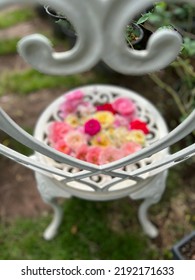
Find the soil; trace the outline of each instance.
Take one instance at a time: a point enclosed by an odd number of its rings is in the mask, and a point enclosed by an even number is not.
[[[37,191],[35,179],[32,172],[26,168],[8,159],[2,157],[0,160],[1,177],[0,192],[0,219],[9,219],[23,216],[28,217],[33,217],[40,214],[41,211],[46,211],[49,209],[42,201]],[[40,92],[33,93],[25,97],[18,96],[11,94],[5,95],[0,98],[0,103],[2,107],[14,121],[22,127],[33,128],[35,125],[38,118],[43,110],[57,97],[63,93],[51,90],[44,90]],[[0,139],[7,139],[3,133],[0,133]]]
[[[34,217],[39,216],[45,212],[51,211],[49,207],[42,201],[37,190],[34,176],[32,172],[24,167],[8,159],[1,156],[0,159],[0,221],[7,221],[12,220],[18,217]],[[176,178],[175,185],[178,180],[182,180],[184,188],[177,193],[172,197],[168,198],[168,204],[158,213],[152,214],[152,219],[159,229],[160,233],[159,237],[154,241],[154,245],[160,249],[171,247],[177,238],[179,238],[191,231],[195,221],[195,207],[194,176],[192,167],[186,168],[180,179]],[[39,115],[53,100],[63,93],[57,90],[43,90],[41,91],[32,93],[24,97],[10,93],[5,93],[0,99],[0,103],[2,107],[20,126],[33,128]],[[148,88],[147,97],[155,97],[153,93],[155,86],[149,82],[146,77],[139,78],[135,77],[126,77],[119,75],[110,77],[113,84],[127,86],[145,95]],[[7,30],[0,31],[0,37],[21,37],[30,33],[37,32],[37,27],[45,27],[45,23],[38,18],[27,23],[21,24]],[[17,54],[0,57],[0,72],[16,69],[20,70],[30,68]],[[159,97],[156,103],[157,107],[162,107],[162,97]],[[0,142],[7,139],[6,135],[0,131]],[[175,220],[179,226],[175,225]]]
[[[195,260],[195,236],[194,236],[191,238],[182,245],[179,249],[180,253],[183,255],[184,259],[189,260]]]

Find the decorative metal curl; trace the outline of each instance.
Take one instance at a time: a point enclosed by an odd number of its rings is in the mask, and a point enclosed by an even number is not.
[[[30,35],[23,38],[18,45],[18,50],[21,56],[38,71],[48,74],[59,75],[64,75],[80,73],[89,70],[98,63],[101,59],[114,70],[123,74],[134,74],[139,75],[158,70],[166,66],[176,58],[180,50],[182,41],[181,36],[176,31],[170,30],[160,30],[155,32],[150,38],[147,45],[146,50],[139,51],[129,49],[125,42],[124,35],[125,26],[139,13],[156,2],[155,0],[87,0],[83,1],[77,0],[54,0],[0,0],[0,7],[10,4],[17,3],[40,3],[49,5],[62,13],[68,17],[75,27],[78,38],[75,46],[69,51],[59,53],[54,51],[51,43],[45,36],[38,34]],[[193,2],[193,0],[184,0],[176,2]]]

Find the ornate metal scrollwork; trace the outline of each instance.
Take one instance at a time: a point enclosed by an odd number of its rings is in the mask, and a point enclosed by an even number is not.
[[[78,73],[86,71],[90,69],[98,63],[101,59],[114,70],[123,74],[134,74],[139,75],[158,70],[166,66],[175,59],[180,51],[182,40],[180,34],[173,30],[160,30],[155,32],[149,39],[146,49],[140,51],[129,49],[125,43],[124,34],[124,29],[128,22],[132,21],[135,16],[157,1],[151,0],[87,0],[83,1],[77,0],[40,0],[0,0],[0,7],[12,3],[40,3],[43,5],[49,5],[60,11],[69,18],[75,27],[78,38],[76,45],[71,50],[64,52],[55,52],[50,41],[44,36],[39,34],[35,34],[24,37],[18,44],[18,50],[21,56],[37,70],[44,73],[56,75],[65,75]],[[183,0],[183,2],[194,2],[191,0]]]

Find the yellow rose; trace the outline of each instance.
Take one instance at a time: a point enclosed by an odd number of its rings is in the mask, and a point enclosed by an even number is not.
[[[106,147],[112,145],[112,141],[111,140],[108,136],[107,134],[103,133],[100,133],[96,134],[93,138],[92,136],[91,143],[91,144],[95,146]]]
[[[66,123],[75,128],[79,126],[80,122],[77,116],[73,114],[69,114],[66,118],[65,121]]]
[[[105,111],[100,111],[96,113],[95,113],[93,117],[94,119],[98,120],[103,128],[106,128],[113,124],[114,120],[114,116],[111,112]]]
[[[128,130],[124,127],[119,127],[114,130],[112,135],[111,136],[113,142],[115,146],[119,147],[124,143],[126,142],[126,138],[128,133]]]
[[[126,137],[127,138],[125,138],[127,142],[128,142],[132,141],[137,143],[143,146],[145,143],[145,133],[144,135],[143,131],[139,130],[131,130],[133,131],[129,131],[129,132]]]

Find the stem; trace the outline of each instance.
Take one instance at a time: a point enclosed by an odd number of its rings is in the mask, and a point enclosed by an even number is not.
[[[188,65],[190,64],[186,63],[190,61],[187,61],[179,57],[177,58],[178,64],[179,66],[183,67],[185,74],[189,74],[190,75],[194,78],[195,78],[195,73],[193,68],[192,65]]]
[[[192,33],[188,31],[186,31],[182,29],[177,27],[177,29],[179,32],[179,34],[180,32],[183,37],[189,37],[191,39],[195,40],[195,35]]]
[[[128,38],[128,36],[125,36],[125,38],[128,44],[129,44],[132,49],[134,49],[134,48],[131,42]]]
[[[175,90],[167,84],[162,81],[157,75],[153,73],[154,74],[149,74],[149,76],[158,86],[164,90],[169,94],[170,94],[173,99],[175,102],[179,110],[183,116],[187,116],[185,115],[187,114],[183,105]]]

